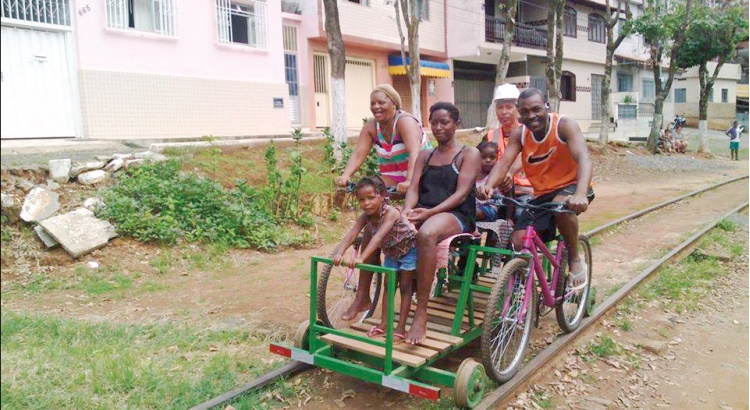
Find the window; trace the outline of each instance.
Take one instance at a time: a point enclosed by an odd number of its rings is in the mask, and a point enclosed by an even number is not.
[[[589,41],[601,43],[605,43],[606,34],[605,29],[604,18],[597,14],[590,14],[588,18],[588,27]]]
[[[105,7],[106,20],[108,28],[119,29],[132,29],[157,33],[166,36],[174,37],[177,33],[176,26],[176,9],[174,4],[175,0],[107,0]]]
[[[576,10],[570,7],[566,6],[564,12],[564,35],[571,37],[577,37],[577,14]]]
[[[721,102],[723,103],[727,103],[728,101],[728,89],[721,89]]]
[[[429,6],[430,0],[417,0],[417,8],[419,15],[419,17],[421,21],[428,21],[429,19]]]
[[[2,0],[1,18],[6,19],[17,20],[36,23],[64,26],[71,26],[69,0],[47,0],[40,2],[37,0],[12,0],[14,1]],[[85,5],[80,8],[80,13],[84,13],[91,10],[90,5]]]
[[[575,75],[568,71],[563,71],[561,78],[561,101],[576,101],[576,82]]]
[[[686,89],[684,88],[679,88],[674,90],[674,93],[675,103],[685,103],[686,101]]]
[[[362,5],[365,6],[369,6],[369,0],[348,0],[348,2],[349,2]]]
[[[645,78],[642,80],[643,96],[643,101],[653,101],[655,98],[655,87],[654,80]]]
[[[618,86],[618,92],[630,92],[633,90],[632,85],[632,75],[628,74],[619,73],[617,74]]]
[[[217,0],[217,15],[218,37],[220,43],[235,43],[244,44],[261,49],[266,49],[266,12],[267,6],[265,2],[259,1],[250,1],[241,3],[237,3],[226,0]]]

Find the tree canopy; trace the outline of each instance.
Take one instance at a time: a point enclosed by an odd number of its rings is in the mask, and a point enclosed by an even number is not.
[[[679,68],[687,68],[700,65],[714,59],[720,59],[725,62],[731,58],[734,54],[737,44],[748,37],[748,22],[745,18],[743,10],[739,7],[721,8],[701,4],[693,8],[691,20],[685,35],[685,41],[680,50],[676,63]]]

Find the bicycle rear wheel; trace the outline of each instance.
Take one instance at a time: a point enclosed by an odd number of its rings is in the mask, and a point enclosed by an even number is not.
[[[555,306],[557,320],[560,327],[565,333],[569,333],[577,329],[586,312],[590,291],[592,276],[592,260],[590,243],[586,237],[579,236],[578,241],[578,251],[580,256],[587,265],[587,285],[582,289],[575,291],[569,291],[569,276],[567,273],[568,264],[567,257],[568,254],[567,245],[564,247],[560,270],[557,279],[555,295],[556,298],[563,297]]]
[[[506,264],[493,287],[486,308],[481,341],[483,363],[490,376],[499,383],[503,383],[511,379],[520,368],[530,337],[537,300],[535,286],[529,289],[525,286],[529,273],[529,263],[526,259],[517,258]],[[527,292],[529,292],[529,305],[523,310],[523,301]]]
[[[317,313],[319,318],[325,326],[338,329],[347,327],[351,323],[355,321],[362,321],[372,316],[377,306],[381,290],[381,273],[374,274],[371,282],[369,299],[372,305],[369,310],[359,313],[354,319],[347,321],[340,318],[352,304],[359,284],[360,273],[359,269],[350,269],[346,266],[325,265],[320,275],[317,292]],[[354,253],[359,252],[360,240],[359,238],[347,251],[344,255],[344,262],[353,259]],[[333,251],[331,258],[336,254],[337,250]]]

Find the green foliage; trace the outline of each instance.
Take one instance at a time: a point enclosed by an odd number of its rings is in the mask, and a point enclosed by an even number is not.
[[[677,61],[677,66],[681,68],[687,68],[700,65],[717,58],[725,62],[733,57],[737,44],[747,38],[748,28],[748,22],[741,7],[719,8],[700,3],[691,8],[690,24],[685,32],[685,41],[680,50]]]
[[[734,232],[737,228],[735,223],[731,221],[726,219],[722,219],[717,223],[716,228],[717,228],[721,230],[729,232]]]
[[[128,325],[106,323],[88,323],[84,321],[38,316],[4,310],[0,327],[2,352],[2,407],[22,409],[60,409],[69,408],[92,409],[136,408],[183,409],[192,407],[245,383],[270,368],[257,358],[257,349],[267,342],[243,330],[222,331],[192,328],[168,324]],[[251,392],[244,400],[250,408],[269,407],[260,405],[261,392]]]
[[[607,336],[599,336],[590,346],[590,352],[601,358],[605,358],[617,355],[621,353],[622,349],[614,340]]]
[[[323,130],[326,140],[326,144],[324,148],[324,161],[332,174],[337,175],[342,174],[350,157],[353,153],[353,148],[346,143],[338,143],[329,128]],[[374,176],[379,175],[378,157],[373,146],[364,162],[357,175],[351,178],[355,180],[360,176]],[[341,158],[337,160],[336,155],[337,149],[341,154]]]
[[[297,223],[304,226],[311,224],[310,217],[301,211],[299,203],[299,188],[301,176],[305,171],[301,165],[299,153],[292,155],[292,169],[288,176],[282,175],[279,169],[274,145],[267,150],[268,186],[257,189],[240,181],[236,189],[228,190],[212,180],[180,171],[180,162],[173,160],[162,163],[146,164],[125,174],[116,184],[104,191],[103,195],[106,205],[100,212],[100,216],[113,222],[120,233],[145,242],[153,241],[172,245],[180,239],[191,241],[204,241],[230,247],[267,249],[304,242],[307,238],[303,235],[295,234],[286,229],[283,223]]]

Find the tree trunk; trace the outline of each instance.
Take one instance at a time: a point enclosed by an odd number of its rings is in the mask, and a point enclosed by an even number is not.
[[[510,54],[515,32],[515,17],[517,9],[517,0],[508,0],[506,5],[505,14],[505,23],[501,54],[496,67],[495,86],[505,84],[510,62]],[[497,129],[500,125],[496,113],[496,107],[494,98],[488,107],[486,125],[486,129]]]
[[[339,23],[338,9],[336,0],[323,0],[324,4],[325,17],[325,28],[327,36],[327,45],[331,63],[331,90],[332,112],[332,125],[331,129],[336,141],[343,144],[347,141],[346,120],[345,65],[346,67],[346,53]],[[341,154],[340,149],[337,148],[336,157],[339,158]]]
[[[402,64],[404,65],[411,92],[412,113],[421,123],[421,75],[419,63],[420,59],[419,42],[419,29],[420,19],[418,5],[416,0],[396,0],[394,4],[397,25],[401,43],[401,48]],[[406,65],[406,57],[405,44],[406,38],[403,33],[401,22],[402,16],[407,32],[410,64]]]
[[[707,87],[708,74],[707,63],[704,62],[699,65],[699,82],[700,86],[699,107],[699,136],[700,136],[698,152],[701,153],[710,153],[710,148],[708,144],[707,126],[707,113],[708,95],[711,89]]]
[[[560,95],[560,81],[562,61],[563,40],[562,37],[562,16],[565,4],[564,0],[550,0],[549,3],[547,27],[547,45],[546,49],[547,53],[546,69],[545,69],[548,87],[548,100],[550,107],[550,111],[555,112],[559,111]]]
[[[613,66],[614,53],[625,38],[625,33],[619,32],[616,39],[613,33],[620,17],[620,10],[622,1],[618,0],[617,5],[617,10],[614,15],[608,14],[606,16],[607,41],[606,52],[604,76],[602,83],[601,94],[601,108],[602,116],[601,121],[602,125],[600,129],[599,138],[599,143],[603,151],[607,151],[608,148],[609,120],[611,75]],[[626,19],[632,18],[630,7],[629,0],[625,0],[625,11]],[[610,0],[606,0],[605,4],[607,9],[610,10]]]
[[[605,64],[605,72],[602,80],[601,93],[601,126],[599,136],[599,143],[603,150],[607,150],[608,146],[609,119],[610,115],[609,108],[610,110],[610,90],[612,67],[612,62],[609,56],[610,52],[608,50],[607,64]]]
[[[663,120],[663,107],[664,97],[661,93],[656,96],[655,101],[653,121],[646,145],[647,150],[652,153],[656,152],[657,145],[660,135],[660,128],[662,124]]]

